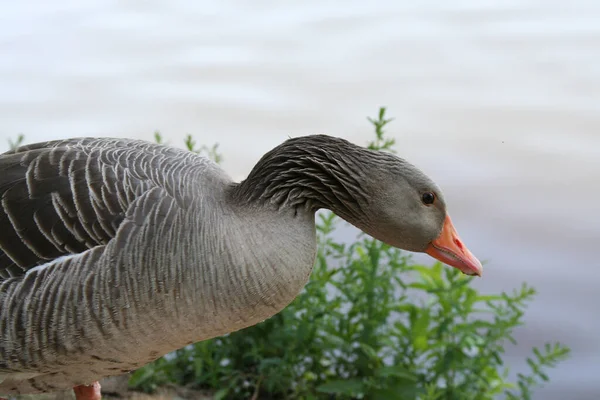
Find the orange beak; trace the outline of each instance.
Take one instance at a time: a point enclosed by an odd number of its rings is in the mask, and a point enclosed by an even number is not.
[[[481,276],[482,272],[482,266],[480,262],[466,247],[460,239],[456,230],[453,225],[449,216],[446,216],[442,230],[438,238],[432,241],[426,250],[426,253],[442,262],[458,269],[468,275],[474,275]]]

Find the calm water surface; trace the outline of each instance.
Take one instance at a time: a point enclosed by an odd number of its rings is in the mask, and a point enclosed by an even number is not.
[[[194,2],[190,1],[40,1],[5,2],[0,13],[0,139],[22,132],[32,141],[87,135],[120,136],[150,139],[157,128],[175,144],[189,131],[203,143],[219,142],[226,157],[224,167],[236,178],[243,178],[262,154],[290,136],[324,132],[364,144],[372,134],[365,118],[385,104],[396,120],[388,130],[397,140],[399,153],[427,171],[444,188],[453,219],[466,243],[477,256],[488,261],[484,277],[474,284],[485,291],[511,290],[526,280],[540,291],[529,310],[526,327],[518,331],[519,346],[510,349],[509,360],[517,369],[529,347],[560,339],[573,347],[573,357],[552,373],[552,383],[538,393],[538,399],[596,399],[600,394],[600,258],[600,23],[600,3],[592,1],[424,1],[420,2],[364,1],[326,2],[311,0],[289,2],[263,1]]]

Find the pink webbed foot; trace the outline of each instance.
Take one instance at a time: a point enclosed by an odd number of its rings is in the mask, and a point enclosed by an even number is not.
[[[89,385],[83,385],[77,386],[73,388],[76,400],[101,400],[101,388],[100,383],[96,381]]]

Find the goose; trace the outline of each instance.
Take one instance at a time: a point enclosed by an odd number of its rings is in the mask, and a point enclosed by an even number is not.
[[[482,275],[482,265],[462,242],[448,214],[441,190],[426,174],[405,160],[390,153],[367,149],[340,138],[324,135],[311,135],[289,139],[262,156],[244,181],[236,183],[217,164],[192,152],[140,140],[111,138],[77,138],[26,145],[0,155],[0,396],[74,389],[77,400],[98,400],[101,396],[99,379],[130,372],[176,349],[257,324],[282,310],[298,295],[308,280],[316,257],[315,211],[326,208],[372,237],[400,249],[427,254],[469,275]]]

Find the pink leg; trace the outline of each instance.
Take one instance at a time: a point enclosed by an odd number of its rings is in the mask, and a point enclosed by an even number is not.
[[[73,388],[75,395],[76,400],[101,400],[101,388],[99,382],[95,381],[90,385],[83,385],[77,386]]]

